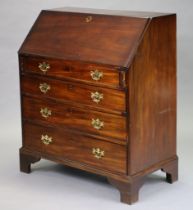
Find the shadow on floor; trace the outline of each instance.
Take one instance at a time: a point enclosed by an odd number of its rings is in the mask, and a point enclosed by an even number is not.
[[[68,176],[84,180],[86,180],[97,183],[98,182],[102,183],[106,185],[110,185],[109,184],[106,178],[106,177],[95,174],[78,169],[67,166],[66,166],[59,164],[53,164],[49,162],[47,162],[44,165],[40,164],[33,169],[35,171],[49,172],[50,171],[55,172],[61,174],[65,174],[63,175]],[[154,173],[147,176],[145,181],[144,185],[149,185],[156,184],[162,182],[164,182],[166,178],[165,177],[165,172],[164,174],[163,172],[158,174]]]

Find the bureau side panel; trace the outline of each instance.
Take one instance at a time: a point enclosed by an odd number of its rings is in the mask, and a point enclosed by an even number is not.
[[[170,16],[160,17],[152,19],[139,47],[133,63],[129,71],[128,77],[129,91],[129,104],[128,108],[130,117],[129,124],[130,141],[129,142],[129,174],[134,174],[150,167],[175,155],[176,153],[176,16],[171,14]]]

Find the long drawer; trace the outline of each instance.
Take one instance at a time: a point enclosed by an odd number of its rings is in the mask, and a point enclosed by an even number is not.
[[[21,88],[22,92],[28,93],[42,97],[49,97],[68,101],[86,105],[91,106],[94,108],[105,110],[113,112],[117,111],[118,112],[125,112],[126,108],[125,107],[125,92],[120,90],[116,90],[99,87],[96,86],[86,85],[63,81],[51,79],[45,77],[41,77],[25,75],[21,77]]]
[[[103,85],[116,88],[119,88],[120,84],[120,72],[116,69],[113,67],[105,67],[104,65],[100,65],[84,63],[68,61],[66,61],[59,59],[44,58],[38,57],[33,57],[23,56],[21,68],[23,72],[35,73],[35,74],[51,76],[57,78],[75,80],[81,82],[79,81],[90,83],[97,85]]]
[[[25,148],[36,151],[57,157],[71,160],[79,162],[83,164],[87,164],[102,169],[120,173],[126,173],[126,147],[117,144],[101,141],[97,139],[92,138],[83,135],[67,132],[62,129],[42,126],[28,123],[25,123],[23,129],[24,144]]]
[[[125,141],[127,137],[126,132],[126,119],[124,116],[120,116],[112,114],[103,113],[101,112],[88,110],[81,108],[73,107],[68,104],[55,102],[51,100],[45,99],[40,100],[30,97],[23,96],[22,102],[23,108],[23,116],[25,119],[38,121],[49,124],[82,131],[88,133],[105,136],[113,138],[123,139]]]

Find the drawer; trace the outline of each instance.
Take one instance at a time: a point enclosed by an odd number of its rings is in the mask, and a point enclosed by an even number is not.
[[[86,85],[63,81],[50,79],[43,77],[31,76],[22,76],[21,81],[21,88],[23,93],[28,93],[42,97],[49,97],[57,99],[62,100],[78,103],[91,106],[97,109],[102,109],[111,110],[111,112],[125,112],[126,108],[125,101],[125,92],[120,90],[116,90],[104,88],[96,86]]]
[[[81,108],[73,107],[70,105],[63,103],[57,103],[51,100],[46,99],[42,100],[27,97],[23,97],[23,116],[25,119],[39,121],[48,124],[59,126],[66,128],[74,129],[88,133],[110,137],[115,138],[126,140],[126,118],[123,116],[119,116],[117,115],[104,113]]]
[[[62,129],[42,126],[26,123],[25,122],[23,130],[24,143],[24,147],[47,154],[52,155],[61,159],[67,159],[80,162],[82,164],[87,164],[96,167],[100,169],[107,170],[120,173],[126,173],[126,147],[117,144],[101,141],[97,139],[82,135],[73,133],[67,132]]]
[[[99,65],[84,63],[68,61],[66,61],[59,59],[44,58],[36,57],[32,57],[24,56],[22,60],[22,68],[21,68],[24,72],[35,73],[40,75],[44,75],[67,80],[67,79],[85,82],[90,83],[97,85],[104,85],[118,88],[119,86],[119,70],[108,67],[104,67],[103,65]]]

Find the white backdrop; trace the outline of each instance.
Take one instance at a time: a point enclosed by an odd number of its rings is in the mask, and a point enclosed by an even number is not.
[[[193,156],[193,145],[191,137],[193,134],[193,73],[192,69],[193,65],[193,59],[192,55],[193,45],[193,0],[121,0],[108,0],[104,1],[100,0],[48,0],[44,1],[36,0],[0,0],[0,109],[0,209],[4,210],[13,209],[53,209],[57,210],[64,209],[104,209],[108,208],[115,209],[124,209],[128,208],[137,209],[183,209],[191,209],[193,206]],[[105,179],[75,170],[66,168],[44,160],[33,166],[35,172],[29,175],[19,173],[18,158],[18,150],[21,144],[20,112],[19,91],[19,81],[17,51],[35,20],[42,9],[58,8],[65,6],[127,10],[157,11],[164,12],[173,12],[177,13],[178,23],[178,87],[178,152],[180,159],[180,179],[178,183],[171,185],[163,182],[163,174],[158,172],[150,177],[140,192],[140,198],[139,202],[131,207],[120,203],[118,191],[106,183]]]

